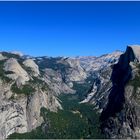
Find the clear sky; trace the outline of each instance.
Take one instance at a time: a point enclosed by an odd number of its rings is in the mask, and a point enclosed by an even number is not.
[[[140,44],[140,2],[0,2],[0,51],[10,51],[17,50],[33,56],[40,56],[44,55],[51,56],[75,56],[79,55],[83,56],[94,55],[98,56],[99,55],[112,52],[116,50],[120,50],[124,51],[127,45],[132,44]]]

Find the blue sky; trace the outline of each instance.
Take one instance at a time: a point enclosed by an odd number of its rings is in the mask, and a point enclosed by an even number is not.
[[[10,51],[17,50],[33,56],[40,56],[44,55],[51,56],[78,56],[76,55],[86,56],[90,55],[99,56],[99,55],[112,52],[116,50],[120,50],[124,51],[127,45],[132,44],[140,44],[140,2],[0,2],[0,51]]]

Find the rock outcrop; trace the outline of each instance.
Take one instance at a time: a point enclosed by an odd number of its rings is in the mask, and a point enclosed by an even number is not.
[[[15,58],[11,58],[7,60],[4,65],[4,69],[5,71],[10,73],[11,74],[7,74],[7,77],[11,78],[12,80],[16,80],[16,82],[20,87],[20,85],[24,85],[26,81],[29,81],[29,77],[28,74],[21,66]]]
[[[31,69],[31,74],[36,77],[40,74],[38,65],[33,61],[35,60],[29,59],[26,60],[22,63],[27,67]]]
[[[72,94],[76,92],[68,86],[63,80],[61,73],[57,71],[55,71],[52,69],[46,68],[45,70],[45,74],[44,78],[46,83],[48,84],[50,89],[51,89],[58,95],[60,95],[62,93],[66,93],[66,94],[70,93]]]
[[[5,57],[4,57],[0,52],[0,60],[5,60],[7,58]]]
[[[41,107],[44,107],[52,111],[57,111],[58,108],[62,109],[61,105],[60,104],[57,100],[52,94],[46,93],[48,91],[42,91],[42,90],[37,88],[35,92],[28,96],[24,94],[15,94],[15,93],[11,91],[10,87],[12,87],[8,84],[6,84],[1,81],[0,87],[1,91],[0,102],[0,139],[4,139],[8,137],[11,134],[16,132],[17,133],[22,133],[29,132],[39,126],[43,123],[43,119],[40,115],[40,111]]]
[[[80,63],[80,61],[75,59],[70,58],[68,59],[67,60],[68,65],[69,63],[70,68],[68,72],[67,73],[67,81],[82,81],[86,79],[87,78],[87,74],[81,66]]]
[[[25,60],[26,58],[22,59],[21,57],[17,57],[17,55],[15,55],[8,53],[3,53],[7,56],[1,56],[5,59],[1,59],[0,76],[0,130],[0,139],[4,139],[8,137],[10,134],[15,133],[23,133],[32,131],[34,129],[42,124],[44,120],[43,119],[40,115],[40,109],[43,107],[47,108],[48,110],[56,112],[58,109],[62,109],[61,105],[58,100],[54,90],[50,90],[50,88],[48,88],[48,84],[45,82],[44,78],[39,75],[40,74],[38,66],[35,64],[33,60],[28,60],[30,59]],[[9,77],[8,81],[3,78]],[[30,69],[26,68],[29,67]]]
[[[140,83],[140,65],[139,61],[140,55],[140,46],[139,48],[135,46],[128,46],[125,53],[121,55],[118,63],[113,66],[112,77],[111,75],[112,87],[108,98],[108,102],[101,115],[101,123],[102,121],[101,127],[102,131],[106,136],[108,138],[140,138],[140,119],[139,115],[140,111],[139,93],[140,86],[139,81]]]

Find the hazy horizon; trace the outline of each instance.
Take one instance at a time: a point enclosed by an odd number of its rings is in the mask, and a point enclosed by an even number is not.
[[[126,52],[124,51],[119,50],[115,50],[112,52],[106,53],[98,55],[72,55],[74,56],[60,55],[55,56],[47,55],[36,55],[36,56],[25,53],[19,50],[20,51],[14,50],[10,50],[4,51],[6,50],[0,50],[0,53],[4,52],[16,54],[20,54],[24,56],[37,57],[54,57],[52,58],[59,57],[67,57],[71,58],[80,57],[99,57],[103,55],[110,54],[118,51],[121,52]]]

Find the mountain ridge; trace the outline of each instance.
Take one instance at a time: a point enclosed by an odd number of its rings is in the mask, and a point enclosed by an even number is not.
[[[69,113],[74,113],[74,118],[77,119],[75,115],[77,114],[84,113],[82,108],[86,108],[88,112],[85,117],[89,117],[93,113],[100,117],[101,114],[101,129],[107,138],[122,138],[126,137],[128,133],[123,134],[118,132],[119,135],[115,134],[116,133],[111,134],[108,128],[106,132],[106,126],[110,126],[110,122],[109,125],[106,120],[110,119],[110,114],[105,111],[108,108],[110,111],[110,106],[115,107],[116,102],[114,101],[115,97],[110,98],[113,94],[117,95],[118,92],[112,91],[114,86],[116,86],[116,81],[119,83],[117,79],[120,77],[124,80],[127,76],[128,71],[128,76],[132,71],[132,76],[127,82],[129,81],[137,75],[138,68],[135,64],[139,63],[139,54],[137,50],[134,46],[128,46],[125,53],[118,51],[108,54],[102,55],[99,57],[94,57],[89,56],[85,57],[76,57],[72,58],[68,57],[49,57],[45,56],[41,57],[33,57],[26,55],[22,56],[16,53],[0,52],[0,79],[1,95],[0,100],[1,102],[0,107],[5,109],[1,109],[0,137],[3,139],[18,133],[19,137],[21,132],[29,138],[26,134],[31,133],[35,131],[42,131],[41,134],[45,132],[50,139],[48,132],[50,131],[48,129],[52,129],[48,121],[51,118],[43,117],[47,115],[45,115],[46,109],[51,112],[55,112],[63,116],[66,112],[70,115]],[[81,134],[86,138],[98,138],[93,132],[91,136],[89,136],[88,131],[86,136],[85,134],[80,132],[78,136],[73,137],[78,139]],[[84,122],[89,128],[89,130],[94,132],[96,130],[100,131],[98,126],[100,122],[96,125],[97,128],[93,129],[89,122]],[[128,129],[132,132],[131,137],[135,137],[138,133],[130,129]],[[117,113],[121,112],[125,101],[121,100],[122,104],[120,110],[117,110]],[[94,124],[94,118],[89,118],[89,120]],[[54,124],[56,120],[52,120],[52,124]],[[102,134],[101,133],[96,132],[98,136]],[[123,87],[125,92],[127,86]],[[112,104],[108,105],[111,99]],[[40,112],[44,114],[42,117],[40,114]],[[65,134],[65,129],[61,132]],[[123,70],[127,71],[126,72],[122,74]],[[109,117],[104,117],[106,113],[108,116]],[[125,95],[122,99],[126,99]],[[55,117],[56,114],[51,113]],[[6,120],[10,118],[8,123]],[[65,101],[68,101],[68,106]],[[111,113],[115,110],[115,115],[116,113],[115,108]],[[59,136],[59,134],[56,133],[56,136]],[[64,96],[63,99],[59,97]],[[43,109],[44,113],[40,111]],[[123,83],[121,86],[125,86]],[[77,128],[74,125],[73,128]],[[47,137],[43,135],[45,139]],[[70,103],[72,102],[74,106]],[[63,138],[68,138],[67,136]],[[121,93],[118,96],[120,97]],[[132,108],[132,104],[130,107]],[[118,129],[120,128],[116,126]],[[57,128],[59,132],[59,128]],[[85,131],[87,131],[85,127]],[[49,131],[45,131],[46,129]],[[114,132],[116,131],[114,128]]]
[[[140,132],[139,107],[139,77],[139,67],[140,47],[132,46],[127,46],[126,52],[120,56],[118,63],[114,65],[113,70],[111,77],[112,83],[113,85],[110,93],[108,98],[108,102],[101,115],[101,120],[102,124],[101,126],[103,133],[107,135],[105,136],[108,138],[140,138]]]

